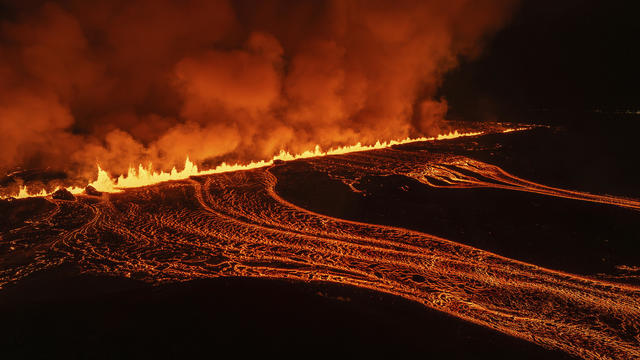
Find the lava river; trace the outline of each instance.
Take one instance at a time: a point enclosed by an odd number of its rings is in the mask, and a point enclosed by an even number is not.
[[[330,282],[366,288],[397,295],[489,328],[588,359],[640,357],[640,288],[632,284],[615,283],[548,269],[418,231],[345,220],[310,211],[282,197],[278,190],[278,169],[302,162],[358,191],[357,182],[364,176],[400,175],[417,180],[425,187],[490,188],[533,193],[538,196],[559,197],[587,203],[600,203],[634,212],[640,209],[640,202],[631,199],[595,195],[545,186],[516,177],[493,165],[460,156],[392,148],[280,163],[265,168],[195,177],[101,196],[80,195],[73,201],[39,199],[53,205],[14,228],[1,232],[0,273],[0,286],[13,286],[32,273],[66,263],[77,265],[85,272],[135,278],[154,283],[226,276],[238,276]]]

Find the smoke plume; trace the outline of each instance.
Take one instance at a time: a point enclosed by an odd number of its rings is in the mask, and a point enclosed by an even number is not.
[[[434,98],[444,73],[456,66],[459,58],[477,56],[484,41],[504,23],[513,6],[511,0],[321,1],[132,0],[106,1],[71,0],[55,2],[26,1],[1,3],[0,34],[0,174],[19,168],[47,168],[65,171],[77,179],[94,178],[96,162],[114,174],[125,172],[130,165],[152,162],[157,170],[181,164],[187,155],[200,164],[213,165],[221,161],[241,161],[266,158],[283,149],[296,153],[319,145],[323,147],[434,134],[447,110],[446,99]]]

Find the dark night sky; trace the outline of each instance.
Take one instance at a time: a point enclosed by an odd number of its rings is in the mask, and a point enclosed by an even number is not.
[[[478,59],[464,63],[446,77],[440,92],[449,100],[449,118],[473,120],[534,121],[538,118],[553,113],[588,113],[598,109],[606,112],[624,110],[640,110],[640,54],[639,47],[640,24],[636,2],[632,1],[528,0],[522,2],[520,8],[513,16],[510,23],[495,36]]]

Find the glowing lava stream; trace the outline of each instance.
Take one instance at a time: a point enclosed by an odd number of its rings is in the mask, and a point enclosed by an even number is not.
[[[476,188],[480,187],[522,191],[563,198],[614,205],[640,211],[640,201],[634,199],[604,195],[599,195],[548,186],[520,178],[509,173],[497,166],[462,157],[454,157],[437,165],[431,164],[407,175],[431,187],[438,188]]]
[[[278,192],[277,185],[294,186],[305,179],[285,171],[300,164],[275,164],[269,167],[202,176],[133,189],[100,199],[88,196],[79,197],[74,201],[51,199],[50,208],[34,213],[28,221],[0,233],[2,241],[14,247],[11,252],[0,252],[0,287],[20,282],[32,274],[68,263],[85,273],[124,277],[155,283],[233,276],[328,282],[365,288],[400,296],[468,321],[551,348],[587,359],[640,359],[640,287],[631,284],[615,283],[546,268],[429,234],[397,227],[346,220],[314,212],[294,203]],[[640,206],[637,200],[589,194],[549,187],[519,178],[493,165],[456,155],[396,148],[304,160],[305,172],[322,174],[349,184],[371,176],[403,175],[429,186],[466,188],[481,187],[521,191],[598,203],[637,210]],[[520,241],[517,230],[512,241]],[[282,182],[288,177],[293,183]]]
[[[146,168],[140,164],[138,168],[130,167],[126,176],[121,175],[115,180],[104,170],[98,165],[98,179],[88,184],[102,192],[116,193],[126,188],[133,188],[150,185],[172,180],[183,180],[192,176],[205,175],[258,168],[271,165],[277,160],[286,161],[332,155],[336,155],[369,150],[381,149],[396,145],[418,142],[440,140],[481,135],[483,131],[461,133],[456,130],[447,134],[441,134],[435,137],[406,138],[401,140],[394,140],[382,142],[378,141],[373,145],[362,145],[360,142],[354,145],[344,146],[323,151],[317,144],[313,151],[309,150],[299,154],[292,154],[286,151],[282,150],[270,160],[252,161],[247,164],[235,164],[231,165],[223,163],[212,169],[206,170],[199,170],[196,164],[190,161],[188,155],[185,161],[184,169],[179,171],[174,167],[169,173],[152,171],[152,163]],[[36,193],[30,193],[26,186],[21,186],[18,194],[11,196],[15,198],[40,197],[48,196],[59,189],[59,186],[49,193],[44,189]],[[79,194],[84,192],[84,187],[72,187],[65,188],[73,194]],[[508,132],[526,130],[531,127],[506,128],[503,132]],[[0,196],[0,199],[9,198],[5,196]]]

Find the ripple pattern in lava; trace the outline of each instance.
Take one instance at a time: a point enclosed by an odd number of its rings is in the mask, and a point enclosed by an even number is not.
[[[0,259],[0,285],[16,284],[31,273],[65,263],[77,265],[85,272],[135,278],[154,283],[226,276],[238,276],[332,282],[394,294],[501,332],[589,359],[640,357],[640,287],[552,270],[418,231],[346,220],[310,211],[285,199],[276,191],[278,168],[292,165],[286,162],[268,168],[199,177],[141,188],[101,197],[79,196],[76,201],[51,200],[54,206],[3,232],[1,239],[3,250]],[[600,196],[546,186],[516,177],[495,166],[465,157],[395,149],[386,149],[299,161],[359,192],[358,183],[364,176],[398,175],[417,180],[424,186],[466,189],[471,188],[489,188],[532,193],[538,196],[559,197],[587,203],[600,203],[634,212],[640,209],[639,201],[611,196]]]

